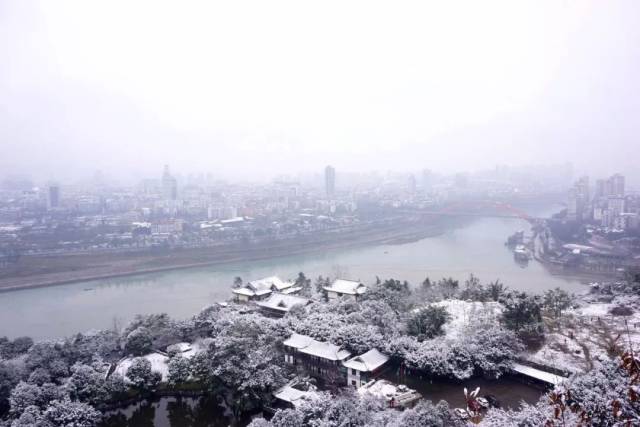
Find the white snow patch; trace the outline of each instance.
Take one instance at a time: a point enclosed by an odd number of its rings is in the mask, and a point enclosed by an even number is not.
[[[434,306],[444,307],[451,316],[451,319],[445,324],[443,328],[447,337],[451,338],[457,336],[468,327],[472,320],[477,321],[479,320],[491,323],[497,322],[503,311],[503,307],[500,303],[492,301],[488,302],[481,302],[467,301],[456,299],[451,299],[433,303]]]
[[[155,352],[141,357],[147,359],[151,364],[152,371],[159,372],[162,376],[162,382],[166,382],[168,378],[168,364],[169,358],[166,356]],[[124,377],[125,381],[129,381],[126,375],[127,371],[135,358],[133,357],[128,357],[121,360],[116,367],[113,373]]]

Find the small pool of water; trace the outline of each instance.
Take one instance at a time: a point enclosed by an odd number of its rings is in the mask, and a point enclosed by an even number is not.
[[[100,427],[228,427],[231,422],[231,417],[226,415],[225,409],[218,404],[214,396],[204,397],[184,397],[180,398],[172,397],[162,397],[151,400],[144,400],[121,409],[111,411],[106,414]],[[251,419],[246,419],[235,425],[245,426],[250,423]]]
[[[121,409],[107,413],[100,427],[228,427],[232,419],[217,402],[213,395],[199,398],[185,397],[181,398],[163,397],[152,400],[145,400]],[[423,398],[437,403],[441,400],[447,401],[451,408],[465,407],[464,387],[470,391],[480,386],[480,396],[491,395],[495,396],[503,408],[517,409],[523,401],[534,405],[545,392],[544,388],[524,383],[510,376],[505,376],[497,380],[489,380],[480,378],[457,382],[442,380],[423,380],[416,376],[406,377],[401,381],[393,374],[383,376],[396,383],[403,383],[421,393]],[[252,420],[248,417],[235,425],[246,426]]]
[[[458,382],[440,379],[436,380],[422,379],[417,376],[406,376],[401,382],[395,374],[391,374],[384,377],[396,383],[402,383],[413,389],[417,390],[426,400],[430,400],[435,403],[444,400],[448,402],[451,408],[466,406],[464,395],[464,388],[470,391],[480,386],[479,396],[492,395],[498,399],[502,408],[518,409],[522,402],[535,404],[546,391],[543,387],[525,383],[518,379],[507,375],[495,380],[476,378]]]

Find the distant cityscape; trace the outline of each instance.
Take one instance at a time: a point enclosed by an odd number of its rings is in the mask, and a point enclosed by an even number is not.
[[[197,174],[184,177],[174,175],[169,165],[164,165],[157,178],[145,179],[131,186],[114,184],[98,172],[90,182],[79,184],[51,182],[37,186],[27,179],[9,178],[2,183],[0,194],[0,251],[3,266],[21,255],[123,251],[173,247],[190,248],[215,246],[231,242],[287,239],[296,236],[352,229],[399,217],[409,210],[436,209],[449,203],[465,200],[510,200],[552,193],[561,195],[570,179],[570,168],[565,165],[528,170],[499,167],[488,171],[470,174],[439,175],[427,170],[416,173],[397,173],[341,174],[330,164],[320,173],[299,178],[281,176],[266,184],[230,183],[213,179],[210,174]]]

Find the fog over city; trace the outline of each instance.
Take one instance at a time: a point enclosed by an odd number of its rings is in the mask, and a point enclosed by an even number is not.
[[[83,179],[100,170],[108,176],[129,181],[157,175],[166,162],[178,173],[205,172],[222,178],[266,180],[278,175],[320,170],[329,163],[341,171],[397,170],[412,171],[425,168],[444,173],[491,168],[499,164],[522,165],[572,162],[576,171],[605,175],[624,173],[632,184],[639,178],[634,167],[639,133],[640,84],[637,78],[640,62],[640,3],[634,1],[428,2],[379,3],[375,2],[171,2],[1,1],[0,6],[0,176],[23,175],[38,181]]]
[[[640,424],[640,21],[639,0],[331,1],[0,0],[0,427],[295,427],[318,426],[383,427],[635,426]]]

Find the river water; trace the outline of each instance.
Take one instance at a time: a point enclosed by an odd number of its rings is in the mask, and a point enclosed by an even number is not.
[[[573,292],[580,292],[585,287],[576,279],[552,275],[538,262],[530,262],[525,268],[515,263],[512,254],[504,244],[508,236],[519,230],[530,230],[527,221],[511,218],[479,218],[445,231],[440,235],[408,243],[326,251],[315,254],[293,255],[260,261],[230,263],[222,265],[92,281],[42,288],[0,293],[0,336],[14,337],[27,335],[37,339],[60,337],[95,328],[107,328],[117,324],[122,325],[139,313],[156,313],[165,312],[177,318],[187,318],[211,303],[228,299],[234,276],[240,276],[245,281],[276,274],[284,278],[295,278],[300,270],[313,279],[321,274],[357,279],[369,284],[375,280],[376,275],[383,279],[392,277],[418,284],[428,276],[433,279],[449,276],[463,280],[472,272],[485,282],[499,279],[510,288],[535,292],[557,287]],[[547,205],[523,208],[532,216],[546,216],[559,210],[559,206]]]

